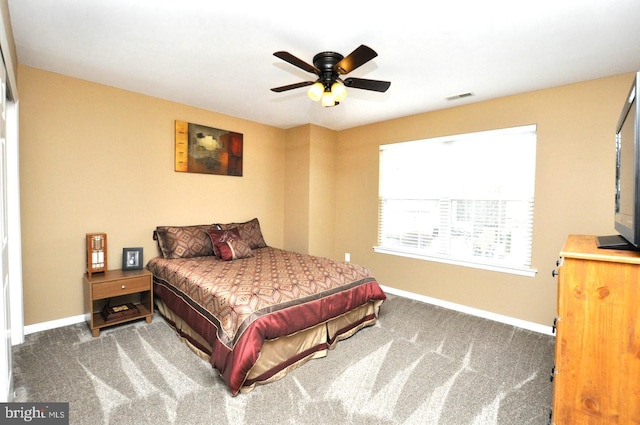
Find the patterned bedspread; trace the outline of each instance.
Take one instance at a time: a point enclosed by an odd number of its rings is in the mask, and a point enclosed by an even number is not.
[[[213,256],[178,259],[153,258],[146,266],[154,275],[155,291],[171,308],[181,315],[196,316],[214,326],[195,327],[213,347],[212,363],[234,391],[242,382],[242,374],[247,372],[258,357],[261,344],[266,339],[272,339],[291,334],[327,321],[373,300],[385,300],[385,295],[367,268],[350,263],[345,263],[268,247],[254,250],[256,256],[240,260],[223,261]],[[249,360],[236,358],[234,350],[249,354]],[[236,361],[242,363],[239,371],[234,371]]]

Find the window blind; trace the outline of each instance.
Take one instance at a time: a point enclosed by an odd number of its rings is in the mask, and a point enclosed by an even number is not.
[[[535,175],[536,125],[385,145],[380,148],[379,221],[377,252],[382,252],[527,274],[531,267]]]

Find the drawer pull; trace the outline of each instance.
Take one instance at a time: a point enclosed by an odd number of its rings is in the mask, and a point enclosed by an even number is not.
[[[126,289],[126,286],[124,285],[122,285],[122,289]]]

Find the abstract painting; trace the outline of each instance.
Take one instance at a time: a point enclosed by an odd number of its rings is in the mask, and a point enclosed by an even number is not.
[[[243,176],[243,134],[234,132],[176,120],[175,125],[175,171],[183,172],[238,176]]]

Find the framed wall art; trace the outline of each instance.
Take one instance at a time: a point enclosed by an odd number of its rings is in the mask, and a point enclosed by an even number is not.
[[[181,172],[200,173],[233,176],[243,176],[243,134],[239,133],[176,120],[175,125],[175,172]]]

